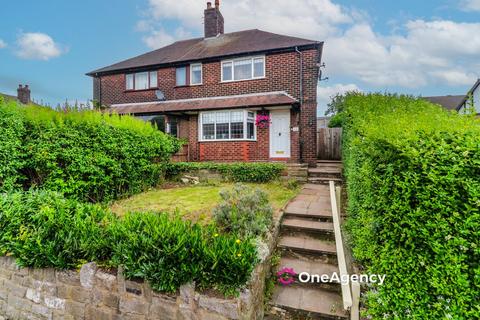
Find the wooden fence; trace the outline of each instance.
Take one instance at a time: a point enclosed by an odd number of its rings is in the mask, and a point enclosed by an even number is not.
[[[341,148],[342,132],[342,128],[317,128],[317,158],[321,160],[341,160]]]

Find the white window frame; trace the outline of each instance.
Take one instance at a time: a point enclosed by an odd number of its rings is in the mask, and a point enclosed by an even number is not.
[[[198,142],[207,142],[230,141],[257,141],[257,128],[255,124],[256,115],[256,111],[244,109],[224,109],[220,110],[200,112],[198,116],[198,128],[199,126],[198,135]],[[218,112],[234,112],[243,111],[243,138],[227,139],[216,139],[216,119],[214,125],[214,139],[203,139],[203,125],[202,120],[204,114],[214,114]],[[253,139],[248,139],[247,134],[248,112],[254,112],[254,135]],[[231,122],[229,119],[229,133],[231,136]]]
[[[158,72],[157,70],[153,70],[151,71],[144,71],[140,72],[126,73],[125,76],[125,91],[142,91],[156,89],[158,88]],[[147,76],[147,88],[141,89],[137,89],[135,88],[136,84],[136,80],[135,79],[137,74],[141,74],[146,72]],[[151,74],[155,72],[157,84],[156,86],[151,86]],[[133,84],[132,82],[133,88],[130,89],[127,87],[128,83],[127,78],[128,76],[132,76]]]
[[[194,64],[190,64],[190,82],[190,86],[202,85],[203,83],[203,67],[202,63],[192,63]],[[200,66],[200,83],[192,83],[193,75],[193,67],[195,66]]]
[[[260,56],[256,56],[244,57],[234,59],[224,60],[221,61],[221,83],[236,82],[241,81],[245,81],[258,79],[262,79],[266,77],[266,58],[265,54]],[[234,62],[236,61],[243,60],[247,60],[247,59],[251,60],[251,71],[252,77],[247,79],[235,80],[235,71]],[[255,77],[254,74],[254,59],[259,59],[257,58],[262,58],[263,60],[263,76]],[[232,79],[230,80],[224,80],[223,75],[223,67],[225,63],[231,63],[232,73]]]

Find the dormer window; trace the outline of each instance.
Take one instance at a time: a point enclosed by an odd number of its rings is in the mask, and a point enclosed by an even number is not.
[[[251,57],[228,60],[222,61],[221,76],[222,82],[226,82],[246,80],[265,78],[265,56],[261,56],[259,57]]]
[[[153,71],[149,72],[143,72],[128,74],[126,74],[126,90],[144,90],[157,88],[158,84],[157,75],[157,71]]]

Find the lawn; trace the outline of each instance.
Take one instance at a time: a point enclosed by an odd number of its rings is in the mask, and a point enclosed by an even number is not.
[[[233,183],[221,183],[217,185],[208,185],[202,184],[194,186],[187,186],[161,187],[121,200],[114,202],[111,206],[112,211],[118,215],[121,216],[128,212],[138,211],[171,212],[177,211],[182,215],[191,220],[196,221],[208,221],[211,215],[212,209],[219,203],[220,199],[219,192],[223,189],[233,187]],[[299,188],[293,189],[280,182],[271,182],[263,184],[247,183],[249,187],[262,189],[269,195],[270,201],[276,212],[298,193]]]

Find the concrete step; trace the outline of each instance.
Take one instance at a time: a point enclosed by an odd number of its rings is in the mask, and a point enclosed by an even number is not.
[[[307,208],[291,208],[287,207],[284,212],[284,216],[285,218],[290,217],[298,217],[303,219],[306,220],[325,222],[332,222],[333,220],[331,209],[329,210],[311,210]]]
[[[334,231],[333,227],[333,223],[329,222],[324,222],[314,221],[306,219],[303,219],[299,217],[288,217],[283,219],[282,224],[282,229],[287,229],[291,230],[304,231],[308,233],[316,233],[333,235]]]
[[[343,179],[339,178],[334,178],[316,177],[308,177],[308,183],[311,184],[315,184],[328,185],[329,183],[329,181],[333,181],[337,184],[341,183]]]
[[[343,308],[341,294],[323,289],[318,289],[294,286],[287,286],[277,285],[274,291],[273,298],[273,305],[277,308],[285,310],[292,315],[294,319],[348,319],[348,313]]]
[[[316,168],[312,168],[308,170],[308,176],[311,177],[315,177],[334,178],[341,178],[342,176],[341,170],[333,169]]]
[[[307,235],[301,234],[299,235],[282,235],[278,243],[278,247],[285,250],[290,250],[295,252],[312,254],[315,255],[323,255],[332,256],[336,257],[336,247],[334,241],[324,240],[317,239]]]

